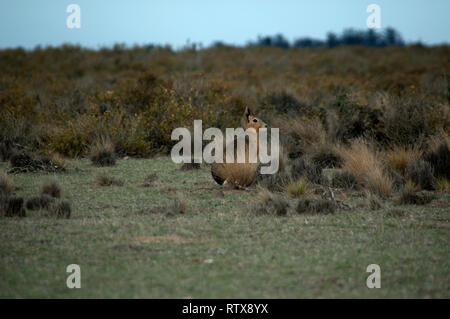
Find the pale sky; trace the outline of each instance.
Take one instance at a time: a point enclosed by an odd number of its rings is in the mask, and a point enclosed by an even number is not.
[[[185,45],[187,41],[201,43],[206,46],[217,40],[232,44],[242,45],[262,35],[273,35],[280,32],[289,40],[307,36],[324,40],[328,31],[340,33],[346,28],[367,29],[366,20],[369,15],[366,11],[368,5],[374,3],[381,7],[381,28],[390,26],[399,31],[407,42],[419,40],[427,44],[450,43],[450,20],[448,16],[450,9],[450,0],[316,0],[312,1],[292,0],[220,0],[122,0],[0,0],[0,48],[21,46],[26,48],[69,43],[95,48],[112,45],[116,43],[135,44],[171,44],[175,49]],[[67,6],[72,3],[81,6],[81,29],[67,29],[66,20],[69,15],[66,11]]]

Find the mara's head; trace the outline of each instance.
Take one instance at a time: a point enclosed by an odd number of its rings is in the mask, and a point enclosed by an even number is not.
[[[242,125],[245,130],[249,128],[253,128],[258,132],[260,128],[265,128],[268,126],[262,120],[254,115],[248,107],[246,107],[244,114],[242,118]]]

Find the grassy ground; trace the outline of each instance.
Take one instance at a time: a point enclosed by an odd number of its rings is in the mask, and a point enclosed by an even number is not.
[[[354,297],[359,298],[450,297],[450,252],[449,247],[450,195],[441,195],[427,206],[403,206],[404,216],[389,214],[395,205],[393,200],[384,203],[384,208],[374,211],[360,205],[363,199],[357,194],[338,194],[339,198],[355,208],[348,210],[339,210],[333,215],[296,215],[292,212],[287,217],[255,216],[248,211],[257,190],[223,190],[213,182],[207,167],[194,171],[182,171],[166,157],[146,160],[120,160],[114,168],[96,168],[86,160],[71,160],[67,173],[53,175],[62,186],[63,196],[72,204],[72,217],[68,220],[49,218],[38,212],[28,211],[25,219],[7,218],[0,219],[0,297],[60,297],[225,298],[337,298]],[[21,189],[15,193],[26,198],[38,194],[40,185],[50,175],[32,173],[13,175],[14,181]],[[188,201],[187,213],[169,217],[162,208],[158,214],[147,208],[167,206],[177,195],[181,191]],[[379,264],[381,268],[381,289],[366,288],[366,267],[370,264]],[[67,289],[66,284],[68,264],[80,264],[82,289]],[[125,182],[123,186],[97,186],[94,177],[103,170]],[[143,187],[144,178],[151,172],[158,174],[158,179],[151,187]]]

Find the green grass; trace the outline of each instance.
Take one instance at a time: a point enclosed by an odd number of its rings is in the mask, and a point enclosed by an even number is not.
[[[41,212],[28,211],[25,219],[0,218],[0,297],[78,298],[82,297],[137,298],[373,298],[450,297],[450,258],[449,241],[450,199],[448,194],[441,194],[428,206],[401,206],[407,215],[400,217],[388,217],[387,211],[396,205],[393,199],[384,203],[384,209],[372,211],[359,205],[365,200],[357,193],[337,195],[339,199],[356,208],[339,210],[333,215],[296,215],[291,211],[287,217],[253,216],[248,209],[256,196],[256,190],[223,190],[224,196],[217,196],[221,187],[214,183],[207,168],[183,172],[166,157],[142,160],[119,160],[115,167],[97,168],[87,160],[69,160],[68,172],[53,175],[62,187],[62,197],[72,204],[72,216],[69,220],[45,217]],[[11,176],[20,188],[16,194],[27,198],[38,194],[41,182],[50,176],[44,174],[31,173]],[[177,196],[181,191],[189,203],[186,214],[169,217],[162,207],[159,214],[144,209],[169,206]],[[75,263],[81,266],[81,289],[67,289],[66,284],[66,266]],[[366,288],[366,266],[374,263],[381,266],[381,289]],[[98,174],[103,171],[124,181],[124,186],[98,186],[95,181]],[[145,177],[152,172],[158,174],[158,180],[149,187],[142,187]],[[291,207],[295,205],[297,199],[290,199]]]

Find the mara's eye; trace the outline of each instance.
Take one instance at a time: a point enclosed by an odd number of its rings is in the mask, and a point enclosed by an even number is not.
[[[257,123],[255,122],[259,121],[257,119],[253,119],[253,122]]]

